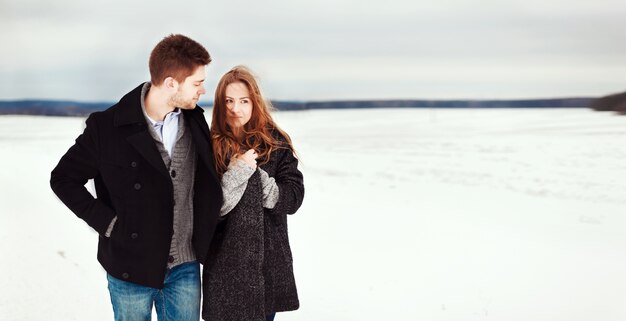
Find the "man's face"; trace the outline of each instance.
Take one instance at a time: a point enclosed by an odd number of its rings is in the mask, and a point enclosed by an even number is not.
[[[194,109],[199,101],[200,96],[206,93],[204,86],[205,74],[205,66],[198,66],[195,71],[182,82],[178,84],[178,91],[170,98],[170,105],[173,107],[178,107],[182,109]]]

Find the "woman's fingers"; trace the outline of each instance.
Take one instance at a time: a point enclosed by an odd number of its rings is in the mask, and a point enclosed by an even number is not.
[[[255,169],[257,164],[256,159],[258,156],[258,154],[252,149],[247,150],[244,154],[240,156],[242,160]]]
[[[250,149],[243,155],[248,155],[254,159],[258,158],[258,155],[255,150],[251,149]]]

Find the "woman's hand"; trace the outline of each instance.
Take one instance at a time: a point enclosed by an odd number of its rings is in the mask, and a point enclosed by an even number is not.
[[[258,154],[252,149],[250,149],[243,154],[237,156],[236,158],[244,162],[251,167],[255,169],[257,168],[257,164],[256,159],[258,158]]]

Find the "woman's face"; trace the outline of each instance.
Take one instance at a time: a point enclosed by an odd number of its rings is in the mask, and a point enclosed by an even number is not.
[[[247,86],[241,82],[236,82],[228,85],[225,92],[226,100],[226,106],[228,110],[228,115],[229,124],[234,127],[240,127],[245,125],[251,118],[253,107],[253,103],[249,96],[249,92]]]

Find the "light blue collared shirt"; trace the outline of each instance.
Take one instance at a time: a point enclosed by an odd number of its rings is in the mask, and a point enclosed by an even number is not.
[[[179,116],[181,112],[180,108],[176,108],[175,110],[166,114],[165,119],[161,121],[155,121],[148,117],[147,117],[153,127],[155,131],[159,136],[171,159],[173,146],[175,145],[178,132],[178,128]]]

